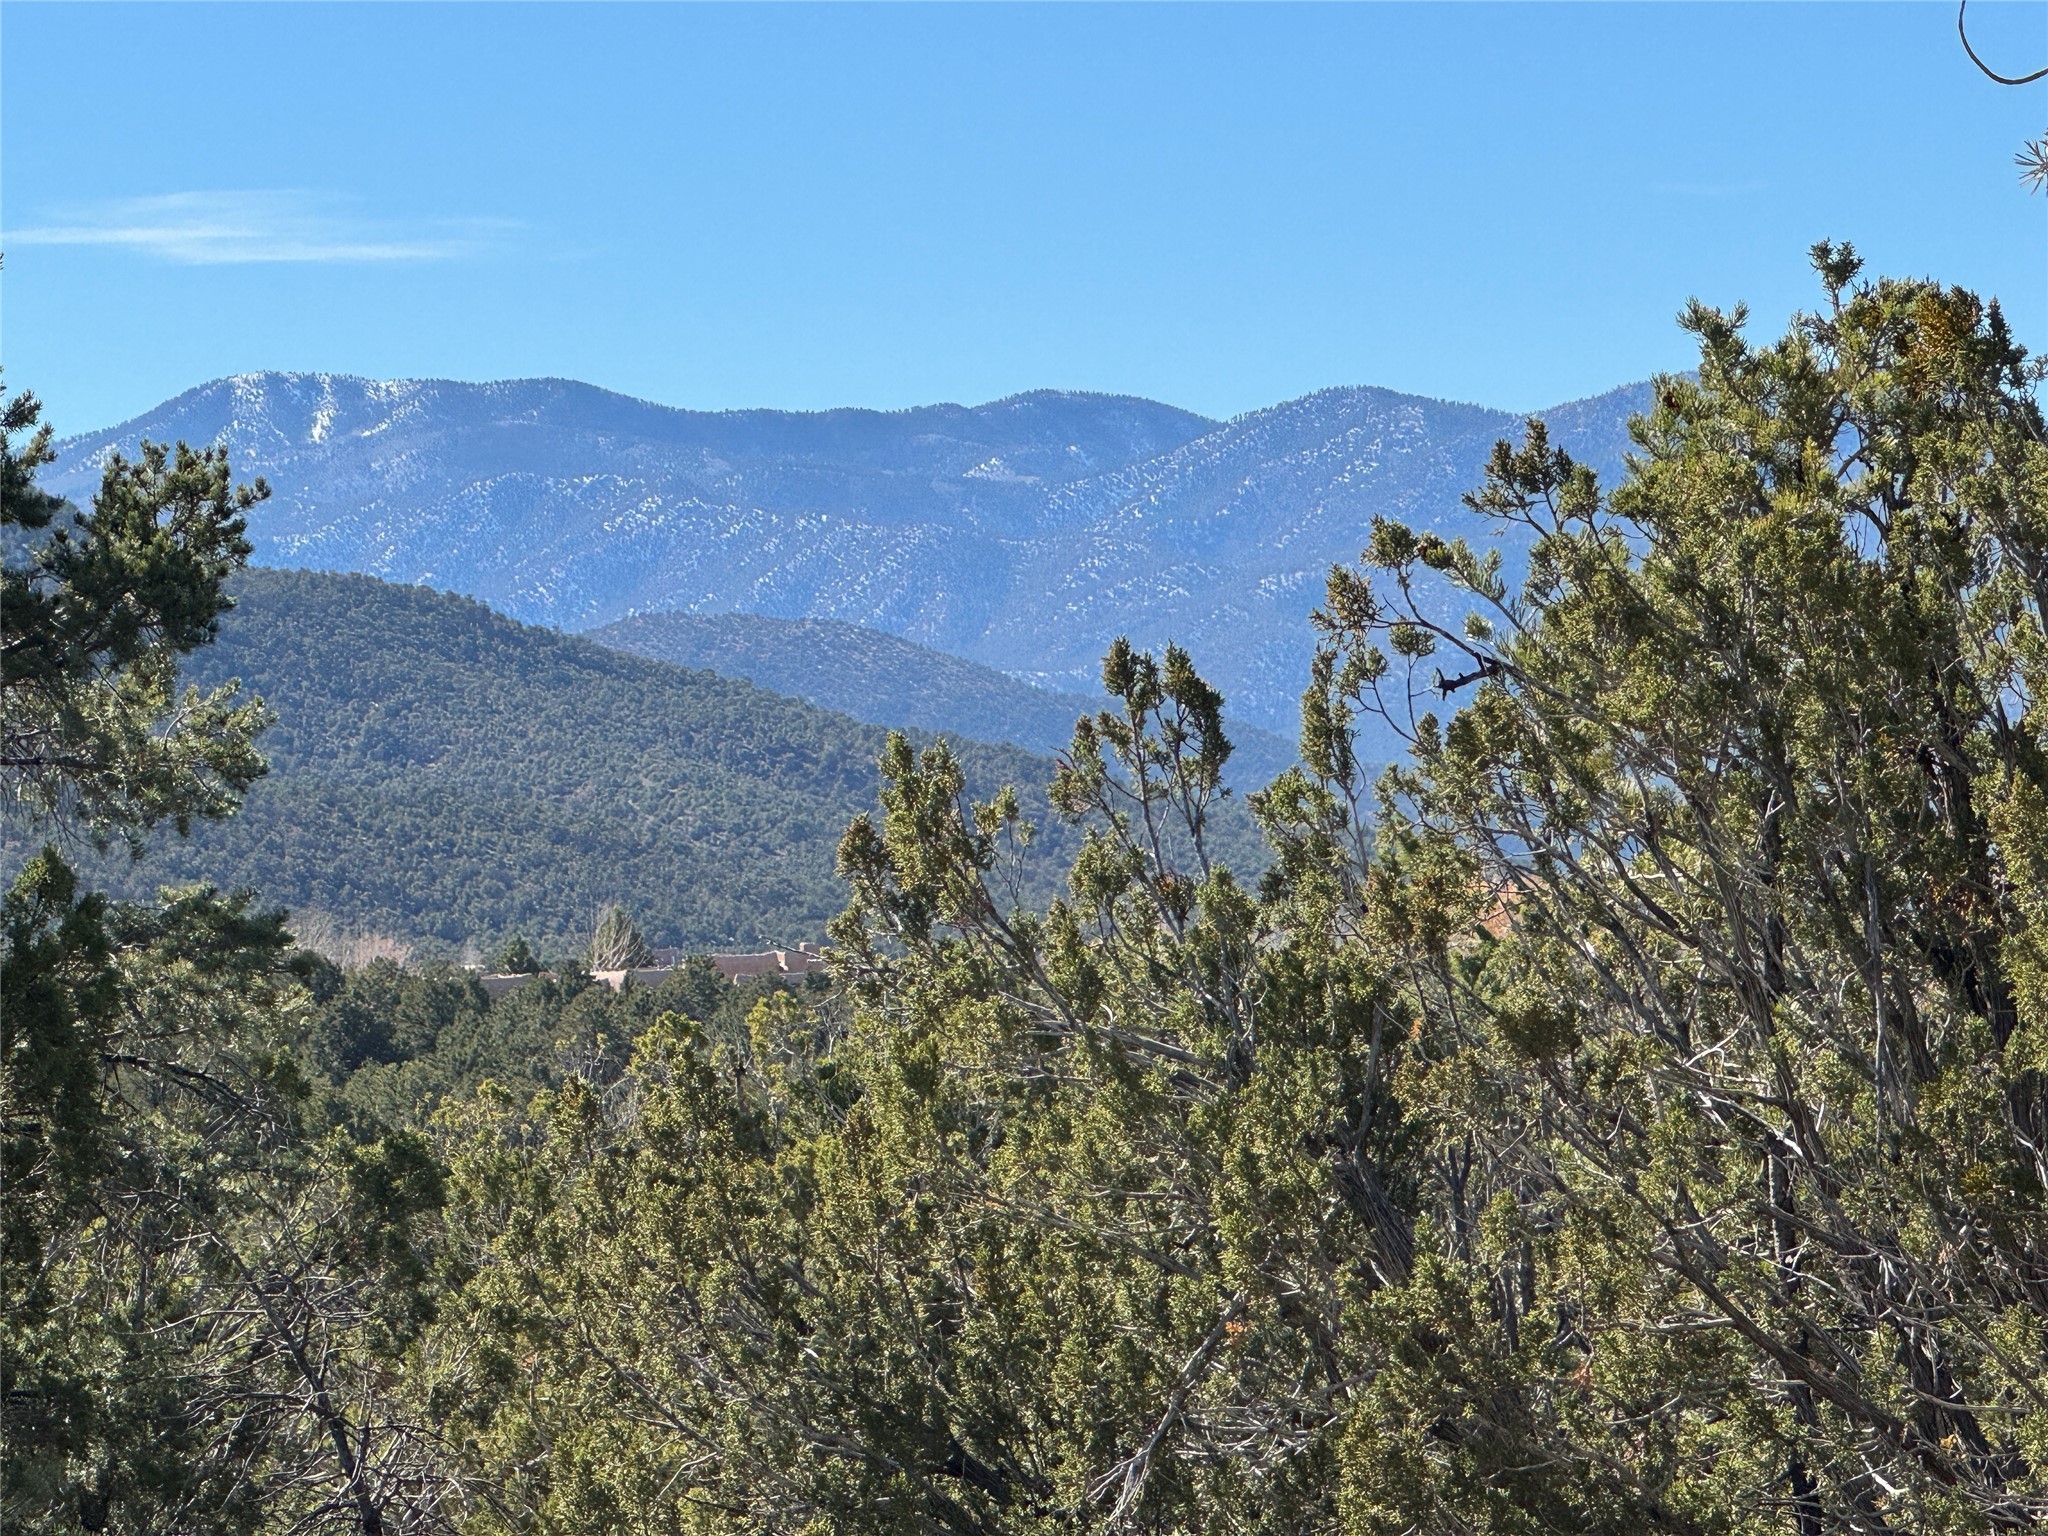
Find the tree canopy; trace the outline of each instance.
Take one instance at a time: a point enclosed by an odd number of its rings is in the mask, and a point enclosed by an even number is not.
[[[2034,364],[1989,302],[1927,281],[1865,280],[1850,249],[1820,245],[1821,306],[1759,343],[1741,313],[1689,306],[1698,373],[1661,379],[1621,480],[1604,486],[1532,421],[1468,498],[1477,525],[1520,524],[1534,551],[1514,589],[1485,547],[1379,521],[1360,565],[1330,572],[1296,767],[1251,799],[1271,860],[1252,877],[1222,851],[1222,703],[1186,653],[1116,646],[1036,817],[1011,789],[977,797],[952,745],[887,739],[876,808],[844,832],[830,981],[731,988],[698,963],[647,989],[543,975],[499,1000],[461,972],[285,965],[272,920],[203,891],[128,910],[76,893],[53,853],[10,904],[6,980],[48,1020],[124,1019],[98,1056],[9,1049],[9,1091],[89,1104],[66,1206],[43,1158],[9,1210],[10,1400],[37,1404],[7,1510],[38,1528],[1051,1536],[1055,1533],[1797,1536],[2022,1531],[2048,1524],[2048,640],[2048,437]],[[1409,758],[1369,783],[1356,744],[1374,714],[1411,736]],[[1051,817],[1064,831],[1066,879],[1049,901],[1027,873]],[[1462,625],[1442,620],[1442,580],[1470,599]]]

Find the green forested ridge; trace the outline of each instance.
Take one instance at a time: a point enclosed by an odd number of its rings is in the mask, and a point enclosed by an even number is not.
[[[784,619],[752,614],[663,613],[639,614],[584,633],[611,648],[738,677],[874,724],[955,734],[972,740],[1009,743],[1043,755],[1065,750],[1077,717],[1098,707],[1093,700],[1033,686],[997,671],[872,629],[830,620]],[[1282,736],[1232,721],[1229,728],[1234,749],[1228,779],[1245,791],[1261,787],[1293,763],[1292,745]]]
[[[106,870],[115,888],[137,894],[164,880],[206,879],[357,927],[454,943],[522,932],[551,954],[580,948],[600,907],[625,900],[650,941],[698,949],[815,939],[844,900],[830,863],[845,821],[872,802],[884,731],[727,678],[647,660],[506,619],[469,600],[358,576],[250,569],[237,576],[218,640],[190,660],[190,676],[206,685],[239,678],[276,716],[260,745],[271,766],[233,820],[163,846],[141,867]],[[1053,767],[1016,749],[960,744],[975,785],[1041,791]],[[1060,829],[1049,826],[1041,891],[1058,869]],[[1239,848],[1254,841],[1240,815]]]
[[[830,982],[738,992],[692,966],[654,990],[610,994],[569,973],[492,1004],[457,971],[335,970],[288,954],[274,924],[203,892],[112,910],[45,856],[9,897],[7,1518],[26,1529],[706,1533],[1780,1536],[2020,1532],[2048,1524],[2048,1223],[2048,437],[2035,366],[1989,304],[1928,282],[1863,281],[1851,252],[1819,246],[1820,307],[1765,344],[1735,315],[1689,306],[1699,374],[1662,380],[1626,477],[1602,486],[1535,425],[1496,452],[1471,507],[1533,535],[1528,579],[1510,592],[1488,554],[1386,521],[1328,583],[1297,768],[1255,799],[1273,867],[1240,879],[1210,838],[1223,758],[1219,702],[1187,656],[1109,652],[1106,712],[1080,728],[1048,799],[1074,836],[1059,898],[1020,903],[1009,880],[1017,798],[972,803],[954,750],[888,742],[876,807],[845,830]],[[1432,697],[1411,761],[1368,785],[1355,751],[1362,717]],[[1475,615],[1450,627],[1412,599],[1424,569],[1459,584]]]

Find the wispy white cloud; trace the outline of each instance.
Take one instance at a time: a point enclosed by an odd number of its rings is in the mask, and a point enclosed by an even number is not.
[[[259,191],[185,192],[104,201],[61,209],[51,221],[7,231],[0,246],[111,246],[182,264],[415,262],[446,260],[479,253],[517,226],[513,221],[492,219],[440,219],[408,227],[361,217],[348,199],[302,190]]]

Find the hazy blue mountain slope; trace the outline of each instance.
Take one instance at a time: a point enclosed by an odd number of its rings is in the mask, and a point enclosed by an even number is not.
[[[878,631],[831,620],[786,620],[755,615],[662,613],[636,616],[587,632],[587,638],[624,651],[742,679],[872,723],[949,732],[980,741],[1005,742],[1048,756],[1068,747],[1076,718],[1104,707],[1101,695],[1056,692]],[[1294,761],[1291,743],[1270,731],[1231,722],[1233,782],[1246,789],[1260,787]]]
[[[1239,419],[1150,461],[1094,478],[1062,492],[1072,509],[1066,526],[1035,541],[1002,615],[962,651],[982,659],[1028,653],[1038,656],[1037,679],[1061,687],[1088,675],[1092,639],[1121,630],[1154,641],[1169,634],[1191,650],[1247,718],[1277,727],[1291,722],[1312,647],[1307,617],[1320,601],[1329,565],[1357,558],[1375,514],[1487,543],[1499,531],[1461,506],[1497,440],[1520,436],[1522,421],[1505,413],[1365,388],[1324,392]],[[1643,385],[1554,411],[1564,445],[1612,473],[1628,415],[1648,398]],[[1512,532],[1503,539],[1512,561],[1522,552]]]
[[[682,412],[558,379],[475,384],[275,373],[240,376],[203,385],[118,428],[70,441],[44,482],[74,496],[91,492],[106,453],[144,438],[226,444],[238,469],[267,477],[275,493],[252,527],[264,563],[344,569],[459,588],[518,617],[570,625],[599,621],[635,608],[666,607],[678,581],[718,592],[759,589],[761,599],[838,580],[858,566],[866,602],[884,602],[891,562],[948,555],[928,536],[937,529],[991,538],[1028,530],[1041,500],[1036,487],[1148,458],[1214,425],[1175,408],[1129,398],[1038,392],[973,408],[943,405],[897,412]]]
[[[580,638],[519,624],[467,599],[350,575],[257,569],[236,580],[237,608],[223,619],[219,641],[195,654],[192,678],[206,685],[237,677],[275,709],[279,722],[261,741],[273,767],[231,822],[199,828],[188,843],[165,837],[140,866],[108,858],[97,873],[131,893],[190,878],[258,889],[268,900],[374,931],[460,943],[518,931],[560,950],[603,901],[627,902],[652,941],[698,948],[815,939],[845,901],[832,861],[846,823],[874,806],[883,730],[740,681],[622,653]],[[963,742],[958,749],[978,792],[1015,782],[1046,832],[1035,862],[1041,899],[1053,890],[1077,837],[1045,815],[1042,791],[1053,765],[1016,748]],[[1223,838],[1240,868],[1261,862],[1247,817],[1232,801]]]
[[[520,619],[580,630],[644,611],[741,612],[857,623],[1068,691],[1089,691],[1101,650],[1119,632],[1149,646],[1180,639],[1225,692],[1240,719],[1290,734],[1313,640],[1306,624],[1331,562],[1354,558],[1376,512],[1451,531],[1488,532],[1459,507],[1496,439],[1520,433],[1516,415],[1371,389],[1331,389],[1221,424],[1142,399],[1041,392],[981,406],[894,411],[683,413],[558,380],[477,385],[262,373],[206,384],[123,426],[66,441],[46,485],[87,496],[106,453],[144,437],[227,444],[240,474],[265,474],[277,494],[252,520],[259,561],[352,570],[469,593]],[[1648,387],[1638,385],[1548,412],[1564,445],[1611,473]]]

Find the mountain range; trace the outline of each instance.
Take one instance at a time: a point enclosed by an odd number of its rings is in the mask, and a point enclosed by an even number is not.
[[[735,613],[858,624],[1058,690],[1092,693],[1101,652],[1118,633],[1150,647],[1177,639],[1225,694],[1234,719],[1290,735],[1314,640],[1308,622],[1330,564],[1355,558],[1374,514],[1487,538],[1491,529],[1460,507],[1494,442],[1521,430],[1514,414],[1368,388],[1330,389],[1222,423],[1144,399],[1043,390],[976,407],[940,405],[896,412],[684,412],[559,379],[480,384],[262,372],[206,383],[125,424],[65,440],[41,483],[83,502],[108,454],[146,439],[226,445],[238,477],[265,476],[274,494],[251,518],[259,563],[357,572],[464,593],[522,621],[581,631],[649,612]],[[1648,401],[1646,383],[1544,412],[1557,442],[1609,475],[1627,448],[1627,418]]]

